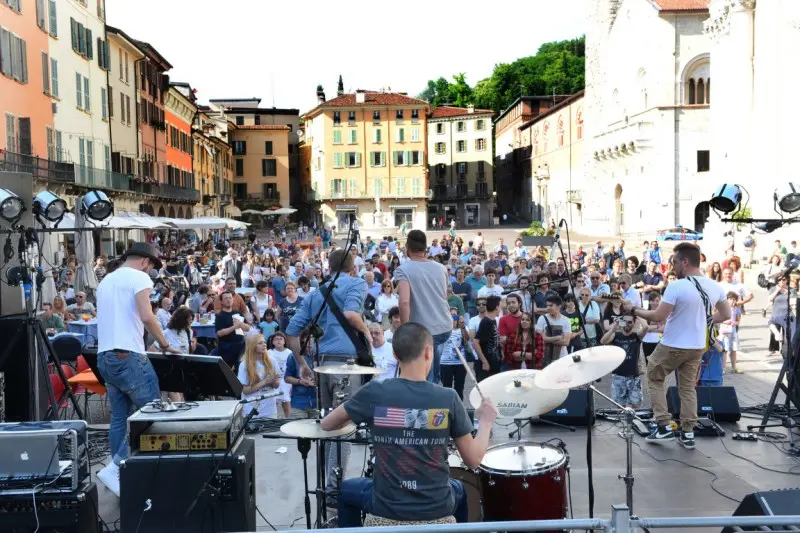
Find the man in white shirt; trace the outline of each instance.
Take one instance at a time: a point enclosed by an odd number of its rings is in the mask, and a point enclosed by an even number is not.
[[[623,302],[623,308],[635,317],[642,318],[653,324],[666,321],[661,341],[648,359],[647,374],[652,407],[658,426],[646,439],[649,443],[660,443],[674,441],[676,436],[668,426],[671,416],[668,410],[664,385],[665,378],[677,369],[682,430],[678,442],[687,449],[693,449],[695,445],[693,430],[697,422],[697,402],[695,385],[700,362],[709,342],[710,328],[729,319],[731,312],[724,289],[713,280],[703,275],[699,268],[701,259],[699,247],[691,243],[681,243],[675,246],[672,263],[674,270],[679,279],[668,284],[661,302],[656,309],[647,311],[630,305],[628,301]]]
[[[737,306],[742,307],[753,299],[754,295],[741,283],[734,279],[733,269],[729,268],[722,269],[722,281],[720,284],[726,294],[729,292],[734,292],[738,297]]]
[[[280,255],[280,251],[275,247],[274,243],[275,242],[271,240],[267,242],[267,246],[264,251],[264,253],[269,254],[275,257],[277,257]]]
[[[492,269],[490,268],[485,270],[484,274],[487,282],[485,286],[481,287],[476,296],[485,298],[492,295],[500,297],[503,293],[503,288],[500,286],[495,284],[495,280],[497,279],[497,273]]]
[[[97,289],[98,327],[98,368],[105,383],[111,407],[111,419],[109,437],[112,459],[107,466],[97,473],[97,478],[119,497],[120,492],[119,463],[128,456],[127,431],[127,419],[130,413],[149,402],[160,398],[158,379],[145,351],[144,338],[145,329],[153,336],[162,350],[171,350],[159,324],[152,311],[149,297],[153,284],[148,274],[153,269],[161,269],[162,263],[154,247],[146,243],[135,243],[122,257],[123,264],[115,271],[105,276]]]
[[[379,323],[372,323],[369,327],[372,340],[372,355],[377,368],[382,369],[384,373],[375,375],[374,380],[381,381],[397,377],[397,371],[398,363],[393,354],[392,344],[385,341],[383,329]]]
[[[573,337],[578,336],[580,333],[573,334],[571,330],[571,321],[560,313],[563,302],[560,296],[552,292],[546,299],[546,303],[547,313],[540,316],[536,323],[535,330],[541,334],[546,345],[552,345],[559,350],[553,353],[559,354],[556,358],[565,357],[568,353],[567,349]],[[560,333],[548,335],[547,327],[560,327]]]
[[[92,317],[96,317],[96,309],[92,303],[86,301],[86,293],[82,291],[75,292],[76,303],[69,305],[66,309],[78,320],[82,314],[87,314]]]
[[[641,295],[637,289],[632,286],[632,277],[628,274],[624,274],[619,277],[619,283],[623,298],[632,304],[632,306],[638,307],[642,307],[642,300]]]
[[[433,239],[428,251],[428,255],[431,256],[435,257],[442,254],[444,252],[443,251],[442,247],[438,245],[438,241],[437,239]]]

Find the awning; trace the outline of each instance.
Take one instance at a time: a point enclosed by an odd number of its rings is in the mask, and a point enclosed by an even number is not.
[[[257,210],[251,209],[247,209],[243,211],[242,210],[241,214],[260,214],[258,215],[264,214],[264,212]]]
[[[229,216],[240,216],[242,215],[242,211],[237,207],[233,205],[226,206],[226,210]]]
[[[87,222],[85,227],[100,229],[174,229],[175,225],[171,223],[169,218],[165,221],[158,220],[157,217],[150,217],[146,215],[123,212],[106,219],[100,223]],[[67,212],[59,225],[59,229],[75,229],[75,215]]]
[[[172,223],[180,229],[246,229],[250,224],[231,219],[216,217],[200,217],[192,219],[170,219]]]
[[[271,215],[290,215],[296,212],[298,209],[290,208],[277,208],[279,209],[268,210],[262,211],[261,214],[270,216]]]

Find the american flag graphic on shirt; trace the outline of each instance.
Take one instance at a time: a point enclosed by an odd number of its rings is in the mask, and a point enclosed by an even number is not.
[[[406,409],[390,407],[376,407],[374,414],[374,424],[376,427],[395,428],[401,428],[405,427],[407,411],[411,411]]]

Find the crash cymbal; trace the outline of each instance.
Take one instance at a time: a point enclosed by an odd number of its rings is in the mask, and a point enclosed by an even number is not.
[[[339,375],[357,375],[380,374],[384,371],[376,367],[369,367],[357,365],[354,360],[349,360],[348,362],[340,365],[332,365],[322,366],[314,368],[315,372],[320,374]]]
[[[618,367],[624,360],[626,355],[623,348],[612,346],[597,346],[580,350],[556,360],[536,375],[535,382],[538,387],[549,390],[573,388],[588,384],[607,375]]]
[[[312,439],[323,439],[347,435],[355,431],[356,427],[353,423],[349,423],[345,426],[337,430],[329,431],[324,431],[321,427],[319,420],[311,419],[305,420],[298,420],[287,423],[281,426],[281,432],[292,437]]]
[[[480,381],[479,385],[483,395],[492,401],[495,405],[501,418],[523,419],[538,416],[554,409],[563,403],[568,395],[568,390],[543,390],[534,383],[536,374],[542,372],[533,369],[509,370]],[[472,389],[469,399],[471,404],[476,408],[481,404],[481,397],[476,388]]]

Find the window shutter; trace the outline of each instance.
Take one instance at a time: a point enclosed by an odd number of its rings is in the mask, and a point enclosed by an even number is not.
[[[28,82],[27,54],[26,47],[26,41],[19,38],[19,48],[20,56],[21,74],[20,80],[23,84]]]
[[[413,153],[410,151],[406,151],[405,154],[405,161],[406,165],[411,165],[412,163],[411,154]]]
[[[336,144],[340,144],[341,142],[341,130],[334,130],[333,135],[333,143]]]
[[[331,180],[330,183],[330,197],[334,197],[335,195],[335,180]]]
[[[19,118],[18,121],[19,147],[19,153],[25,155],[32,155],[31,123],[30,118]]]
[[[37,23],[38,27],[46,31],[46,20],[45,7],[44,0],[36,0],[35,4]]]
[[[43,89],[46,94],[51,94],[50,85],[50,80],[49,71],[50,61],[48,56],[46,52],[41,52],[42,65],[42,69]]]
[[[59,96],[58,75],[58,67],[56,59],[50,58],[51,66],[50,72],[51,80],[51,85],[52,95],[57,97]]]
[[[86,55],[89,60],[93,59],[93,49],[92,42],[93,44],[92,32],[89,28],[85,28],[86,35],[85,39],[86,47]]]
[[[103,119],[108,119],[107,110],[107,100],[108,102],[107,92],[105,87],[101,87],[101,115]]]
[[[84,90],[85,110],[91,113],[91,105],[90,92],[89,79],[84,77],[83,79],[84,85]]]
[[[386,159],[385,161],[386,152],[382,152],[384,151],[380,152],[380,166],[386,166]]]
[[[126,111],[126,122],[131,125],[131,114],[130,116],[131,110],[131,104],[130,97],[126,95],[126,104],[127,102]]]
[[[361,165],[361,153],[356,153],[356,167],[360,167]]]
[[[266,176],[267,174],[267,164],[266,166],[267,161],[266,159],[262,159],[262,176]]]
[[[76,93],[77,106],[80,110],[83,108],[82,79],[81,75],[77,72],[75,76],[76,88]]]
[[[58,36],[57,23],[57,19],[56,0],[48,0],[49,16],[49,32],[51,36],[56,37]]]
[[[72,46],[73,50],[78,50],[78,41],[77,34],[76,21],[72,18],[70,18],[71,41]]]

